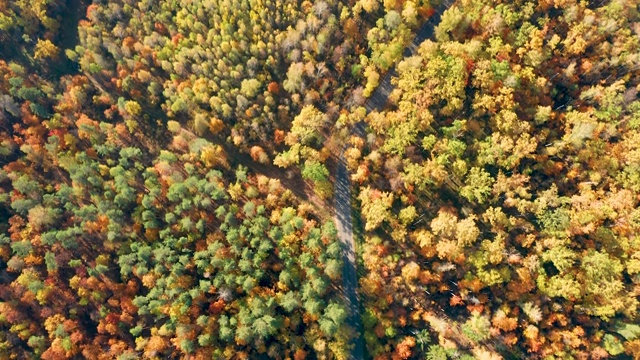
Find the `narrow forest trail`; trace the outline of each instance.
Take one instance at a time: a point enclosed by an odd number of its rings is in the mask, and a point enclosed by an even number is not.
[[[338,237],[343,246],[344,263],[343,268],[343,292],[349,307],[348,323],[360,333],[359,337],[354,340],[354,346],[351,351],[350,359],[355,360],[364,359],[365,349],[362,324],[360,313],[360,301],[358,293],[358,283],[356,253],[356,245],[353,233],[351,197],[351,184],[344,154],[345,146],[342,150],[336,168],[334,194],[335,221],[338,232]],[[419,44],[428,38],[432,37],[436,26],[440,21],[443,12],[453,4],[455,0],[445,0],[436,8],[434,13],[417,32],[412,42],[403,52],[404,58],[416,54]],[[387,73],[372,95],[368,99],[365,104],[367,112],[383,110],[387,103],[388,97],[393,88],[390,80],[397,74],[394,66]],[[352,130],[352,134],[361,137],[366,135],[364,122],[359,122]]]

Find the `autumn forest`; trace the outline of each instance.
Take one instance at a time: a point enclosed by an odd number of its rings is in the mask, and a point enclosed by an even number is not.
[[[640,359],[640,2],[629,0],[0,0],[0,359],[372,359],[377,360]]]

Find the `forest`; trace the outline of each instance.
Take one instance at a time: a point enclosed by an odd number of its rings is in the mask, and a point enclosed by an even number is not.
[[[640,359],[640,2],[627,0],[0,0],[0,359],[372,359],[377,360]]]

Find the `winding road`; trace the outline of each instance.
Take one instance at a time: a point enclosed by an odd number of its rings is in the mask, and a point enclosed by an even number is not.
[[[343,246],[344,265],[343,270],[343,292],[349,308],[348,323],[356,329],[360,335],[356,339],[349,358],[355,360],[364,359],[365,350],[361,317],[359,297],[357,289],[358,285],[356,254],[356,246],[353,234],[351,196],[351,185],[344,155],[345,146],[342,150],[337,166],[335,178],[334,195],[335,221],[338,232],[338,237]],[[414,55],[422,42],[433,35],[434,29],[440,21],[443,12],[453,4],[454,0],[445,0],[436,8],[434,13],[419,30],[411,43],[403,52],[404,58]],[[368,113],[372,111],[381,111],[386,106],[389,94],[393,89],[391,79],[396,75],[395,66],[387,73],[378,87],[368,99],[365,104]],[[365,136],[365,125],[363,121],[354,126],[351,133],[361,137]]]

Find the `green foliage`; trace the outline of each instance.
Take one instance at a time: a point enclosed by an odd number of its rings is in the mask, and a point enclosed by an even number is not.
[[[427,353],[425,359],[428,360],[445,360],[447,359],[447,355],[446,351],[442,346],[436,345],[430,345]]]
[[[57,270],[58,268],[57,260],[55,258],[55,254],[51,252],[47,252],[44,257],[45,262],[47,271],[53,272]]]
[[[605,334],[603,340],[603,346],[604,348],[610,355],[615,356],[619,355],[623,353],[624,353],[624,348],[621,342],[613,335],[609,334]]]
[[[465,182],[465,186],[460,189],[460,195],[471,202],[485,203],[491,193],[492,187],[494,181],[490,174],[483,169],[475,167],[470,169]]]
[[[471,340],[477,343],[486,340],[491,336],[489,332],[491,324],[489,320],[485,317],[476,312],[462,325],[462,332]]]
[[[325,115],[313,106],[305,106],[292,122],[290,137],[287,141],[292,145],[295,143],[299,143],[303,145],[317,145],[321,140],[320,131],[326,120]]]
[[[302,172],[303,178],[311,180],[315,182],[323,182],[327,181],[329,176],[329,172],[327,168],[323,164],[316,161],[311,161],[307,160],[304,165]]]
[[[621,335],[627,340],[632,340],[636,339],[640,337],[640,325],[632,324],[628,324],[622,323],[624,324],[619,324],[615,327],[617,327],[616,332]]]

